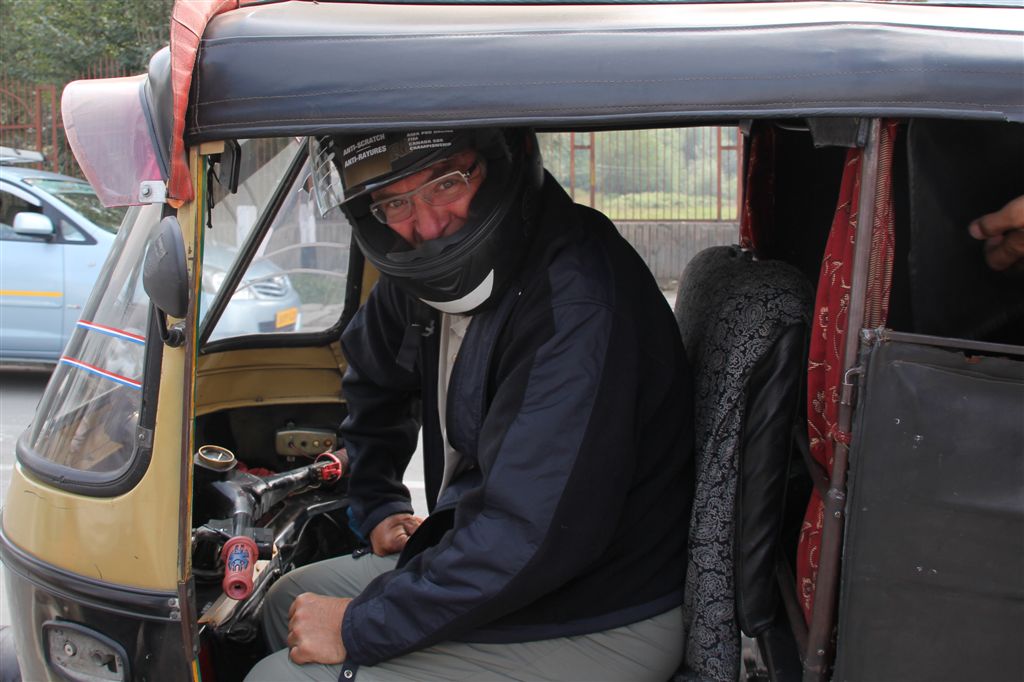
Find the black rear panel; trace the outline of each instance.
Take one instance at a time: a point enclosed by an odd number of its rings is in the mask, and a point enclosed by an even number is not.
[[[1019,631],[1024,619],[1024,358],[970,356],[959,351],[908,343],[880,343],[872,351],[851,460],[851,479],[835,680],[1024,680],[1024,650]]]

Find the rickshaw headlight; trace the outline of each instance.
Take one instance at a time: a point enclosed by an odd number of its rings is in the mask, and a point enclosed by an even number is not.
[[[202,286],[203,292],[211,296],[215,295],[219,292],[223,285],[227,275],[226,271],[207,266],[204,270],[202,278]],[[258,297],[251,282],[246,281],[242,281],[235,292],[231,297],[232,300],[250,300]]]

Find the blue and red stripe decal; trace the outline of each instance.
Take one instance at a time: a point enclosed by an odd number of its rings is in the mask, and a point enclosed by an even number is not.
[[[68,356],[62,356],[60,362],[77,368],[117,383],[137,390],[141,390],[141,382],[98,367]],[[144,345],[145,337],[127,331],[85,320],[79,320],[77,326],[86,330],[93,331],[139,345]]]
[[[141,345],[145,344],[145,337],[122,330],[93,322],[84,320],[79,320],[77,324],[79,327],[111,336],[117,338]]]
[[[114,382],[137,390],[141,390],[141,382],[100,368],[73,358],[66,356],[62,356],[60,360],[61,364],[67,364],[105,378]]]

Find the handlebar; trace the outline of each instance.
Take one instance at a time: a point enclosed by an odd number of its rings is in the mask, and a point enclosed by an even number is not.
[[[253,591],[255,565],[260,553],[255,537],[254,519],[259,519],[275,504],[300,488],[336,482],[344,475],[348,461],[343,452],[321,454],[313,464],[263,478],[245,474],[233,479],[214,482],[212,486],[230,506],[230,521],[208,523],[207,527],[224,533],[227,527],[215,528],[222,523],[230,525],[230,538],[225,542],[221,555],[225,565],[225,572],[222,584],[225,594],[232,599],[241,600],[247,598]]]
[[[253,587],[255,566],[258,555],[258,549],[254,539],[241,535],[232,538],[226,542],[222,551],[222,558],[225,564],[225,574],[222,584],[225,594],[232,599],[241,600],[247,598],[252,592]]]

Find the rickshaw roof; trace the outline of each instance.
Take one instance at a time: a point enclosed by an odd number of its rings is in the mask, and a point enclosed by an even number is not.
[[[192,83],[185,135],[188,142],[241,137],[311,134],[340,130],[495,125],[529,125],[542,128],[611,127],[775,117],[839,116],[930,117],[1024,121],[1024,11],[1014,8],[827,2],[672,4],[373,4],[286,2],[245,6],[212,18],[202,36]]]

